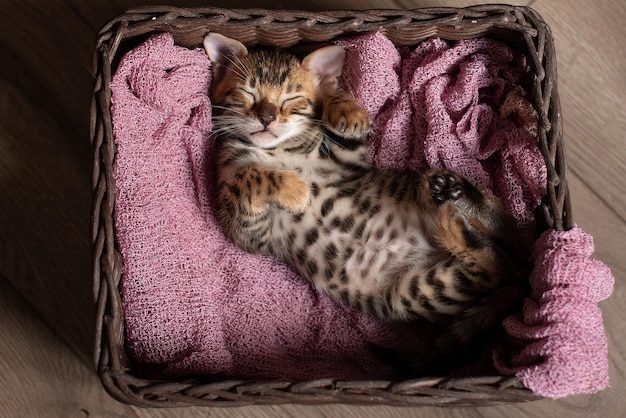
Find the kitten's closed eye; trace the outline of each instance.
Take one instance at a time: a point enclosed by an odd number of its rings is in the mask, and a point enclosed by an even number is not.
[[[290,97],[283,99],[281,106],[281,110],[282,109],[290,105],[292,105],[298,102],[298,101],[302,101],[306,102],[306,98],[301,95],[299,95],[294,97]]]
[[[237,110],[238,114],[254,105],[256,101],[256,95],[252,92],[243,88],[237,87],[227,92],[221,107],[222,110]]]
[[[257,100],[255,93],[244,88],[237,88],[236,90],[241,93],[254,104]]]
[[[307,108],[311,105],[310,101],[305,97],[300,95],[293,97],[289,97],[283,100],[280,107],[280,111],[285,113],[294,112],[294,110],[301,110]]]

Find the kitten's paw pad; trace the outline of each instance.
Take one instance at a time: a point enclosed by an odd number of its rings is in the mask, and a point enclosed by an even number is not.
[[[371,127],[372,121],[368,112],[360,106],[350,97],[346,95],[337,95],[326,99],[322,118],[329,130],[344,138],[353,139],[358,139],[363,137],[369,133]]]
[[[307,209],[310,202],[310,188],[302,179],[298,173],[288,171],[281,174],[281,184],[273,199],[284,209],[293,213],[300,213]]]
[[[448,200],[456,201],[463,197],[465,193],[464,188],[464,179],[457,173],[447,170],[442,170],[434,169],[427,173],[427,178],[429,194],[434,201],[439,204],[443,203]]]

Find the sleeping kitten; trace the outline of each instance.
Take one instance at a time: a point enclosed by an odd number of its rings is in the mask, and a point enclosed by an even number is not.
[[[381,171],[368,164],[366,144],[363,140],[370,128],[370,116],[350,96],[336,89],[346,53],[340,46],[328,46],[312,52],[302,60],[284,51],[262,48],[250,50],[235,40],[211,32],[203,42],[213,66],[212,97],[218,141],[218,218],[227,236],[239,247],[249,252],[271,255],[287,263],[319,290],[344,303],[380,318],[410,320],[419,318],[442,324],[448,331],[436,345],[465,344],[499,323],[525,293],[523,263],[517,252],[512,222],[498,201],[479,190],[455,172],[434,168],[423,174]]]

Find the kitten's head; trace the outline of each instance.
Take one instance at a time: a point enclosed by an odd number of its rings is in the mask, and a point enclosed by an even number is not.
[[[211,33],[204,38],[204,45],[213,67],[213,74],[211,98],[216,110],[215,124],[218,131],[236,136],[261,148],[271,148],[306,133],[316,126],[316,113],[324,96],[336,90],[345,57],[345,50],[338,46],[330,46],[318,49],[308,55],[302,60],[286,52],[274,49],[257,49],[249,51],[244,45],[237,41],[215,33]]]

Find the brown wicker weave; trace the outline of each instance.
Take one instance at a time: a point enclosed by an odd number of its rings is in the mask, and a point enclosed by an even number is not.
[[[105,388],[119,401],[144,406],[178,406],[189,405],[230,406],[250,404],[309,403],[343,403],[409,405],[425,404],[434,405],[487,404],[535,400],[540,398],[524,387],[517,378],[499,376],[463,378],[422,378],[406,381],[339,381],[330,378],[304,382],[274,381],[160,381],[137,377],[124,350],[124,322],[119,289],[123,261],[117,248],[113,219],[114,182],[112,168],[115,152],[110,114],[111,76],[122,55],[152,34],[165,31],[171,32],[179,45],[198,47],[207,31],[215,31],[249,44],[255,43],[285,47],[301,42],[326,41],[341,36],[380,30],[398,46],[413,45],[435,36],[450,40],[457,40],[485,36],[503,40],[523,48],[530,59],[535,76],[533,100],[539,115],[539,146],[548,168],[547,194],[538,213],[538,219],[545,221],[544,229],[566,230],[572,227],[560,109],[557,92],[555,52],[550,29],[536,12],[529,8],[499,5],[484,5],[467,8],[431,8],[427,9],[317,12],[219,9],[212,8],[188,9],[161,7],[134,9],[115,18],[100,31],[94,62],[96,80],[91,111],[91,137],[94,153],[93,182],[93,223],[92,232],[94,296],[97,307],[95,362]]]

